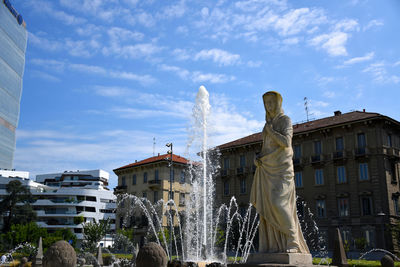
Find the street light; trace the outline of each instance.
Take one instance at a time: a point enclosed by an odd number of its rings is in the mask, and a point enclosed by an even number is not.
[[[166,146],[170,148],[167,152],[168,155],[169,153],[169,159],[168,157],[169,162],[168,166],[170,169],[170,187],[169,198],[173,200],[172,196],[172,192],[173,174],[173,144],[171,143],[167,143]],[[170,228],[169,238],[170,236],[170,260],[172,260],[172,240],[173,224],[172,205],[171,203],[170,205],[170,213],[171,217]]]

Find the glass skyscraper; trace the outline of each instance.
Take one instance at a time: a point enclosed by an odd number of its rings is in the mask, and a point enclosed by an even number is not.
[[[22,91],[22,79],[24,71],[25,61],[25,54],[27,43],[27,33],[24,21],[19,13],[14,9],[9,0],[1,0],[0,3],[0,168],[5,169],[12,169],[13,159],[16,142],[15,132],[18,124],[20,109],[20,103]]]

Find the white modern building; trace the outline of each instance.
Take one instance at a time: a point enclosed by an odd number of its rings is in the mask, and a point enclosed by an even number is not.
[[[110,219],[111,223],[110,235],[100,242],[104,246],[108,246],[112,244],[112,234],[115,230],[115,220],[116,198],[112,191],[107,188],[108,185],[109,173],[102,170],[90,170],[88,171],[66,171],[62,173],[57,173],[37,175],[35,182],[26,177],[29,175],[17,177],[16,173],[8,173],[0,177],[0,198],[6,194],[6,185],[12,179],[18,179],[25,185],[30,188],[32,194],[35,200],[32,205],[37,214],[37,224],[51,232],[58,229],[69,228],[77,237],[79,246],[83,238],[83,224],[86,222],[100,221]]]

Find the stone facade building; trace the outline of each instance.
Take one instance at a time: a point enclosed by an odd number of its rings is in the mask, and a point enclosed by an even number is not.
[[[157,156],[152,157],[115,169],[114,172],[118,177],[118,186],[114,189],[117,195],[126,193],[131,194],[137,197],[142,197],[147,198],[150,202],[155,203],[161,199],[166,203],[170,198],[170,173],[169,160],[170,154],[166,154],[162,155],[158,154]],[[173,155],[172,158],[173,161],[172,198],[178,208],[178,212],[183,211],[191,188],[190,181],[188,174],[188,167],[190,162],[185,158],[178,155]],[[144,238],[148,230],[148,223],[146,217],[142,216],[132,221],[130,226],[134,227],[135,241],[139,242],[143,244]],[[117,230],[123,227],[124,210],[118,207],[117,212]],[[168,222],[166,216],[162,216],[162,227],[168,227]],[[174,219],[174,225],[177,225],[176,213]]]
[[[333,250],[334,230],[338,227],[351,249],[369,248],[381,248],[399,252],[399,237],[389,230],[394,223],[400,223],[400,180],[400,123],[392,118],[376,113],[363,112],[357,111],[343,114],[339,111],[335,111],[334,116],[293,125],[294,134],[292,143],[294,154],[295,181],[298,200],[298,212],[303,213],[312,212],[319,229],[319,235],[323,237],[329,250]],[[262,143],[261,133],[257,133],[219,146],[221,154],[221,174],[216,180],[217,204],[227,203],[231,197],[235,196],[242,210],[248,207],[250,194],[255,167],[253,164],[255,156],[261,149]]]

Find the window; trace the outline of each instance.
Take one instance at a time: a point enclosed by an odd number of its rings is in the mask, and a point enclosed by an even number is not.
[[[147,192],[143,192],[142,194],[143,198],[147,198]]]
[[[230,182],[226,181],[224,183],[224,192],[223,192],[225,196],[229,195],[229,183]]]
[[[338,206],[339,216],[349,216],[349,202],[348,198],[339,198],[338,201]]]
[[[317,155],[321,155],[322,151],[321,142],[320,140],[316,141],[314,143],[314,154]]]
[[[136,175],[135,173],[132,177],[132,185],[136,185],[136,178],[137,180]]]
[[[343,244],[346,240],[348,243],[349,245],[351,240],[351,235],[350,230],[346,229],[341,229],[340,231],[342,236]]]
[[[147,183],[148,178],[147,173],[148,172],[144,172],[143,175],[143,183]]]
[[[365,148],[366,146],[366,140],[365,135],[364,133],[361,133],[357,134],[358,149],[359,148]]]
[[[364,233],[367,244],[368,247],[373,248],[375,247],[375,234],[373,229],[368,229],[364,231]]]
[[[364,180],[368,180],[369,179],[368,172],[368,163],[360,163],[359,166],[359,180],[364,181]]]
[[[326,217],[326,211],[325,200],[317,200],[316,204],[317,212],[317,216],[321,218]]]
[[[387,134],[387,145],[388,147],[392,147],[392,138],[391,134]]]
[[[153,194],[154,203],[156,203],[159,199],[158,195],[158,191],[154,191]]]
[[[323,185],[324,183],[323,169],[316,169],[315,172],[315,185]]]
[[[180,178],[180,183],[185,183],[185,172],[183,171],[181,171]]]
[[[121,180],[121,184],[122,186],[126,186],[126,177],[124,176],[122,176]]]
[[[344,150],[343,137],[340,137],[336,138],[336,151],[342,151]]]
[[[241,179],[240,182],[240,194],[245,194],[246,192],[246,179]]]
[[[180,205],[185,205],[185,193],[180,193],[179,204]]]
[[[245,156],[244,155],[240,155],[239,162],[240,168],[244,168],[246,164],[245,160]]]
[[[337,169],[337,182],[340,183],[345,183],[347,182],[345,166],[338,166]]]
[[[159,179],[159,171],[157,168],[154,172],[154,178],[157,182]]]
[[[400,197],[396,196],[392,198],[394,199],[393,200],[394,212],[396,215],[400,215],[399,199],[399,198]]]
[[[302,174],[302,172],[295,172],[295,185],[298,189],[299,188],[303,187]]]
[[[229,162],[229,158],[224,158],[224,167],[223,165],[224,169],[225,170],[226,170],[230,168],[229,164],[230,166]]]
[[[296,159],[300,159],[301,157],[301,145],[295,145],[294,148],[294,158]]]
[[[362,215],[372,215],[372,202],[371,197],[361,197],[362,213]]]

